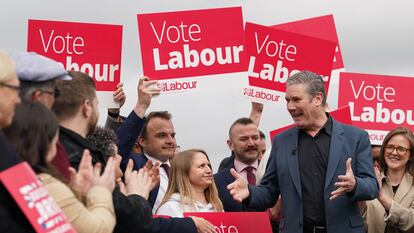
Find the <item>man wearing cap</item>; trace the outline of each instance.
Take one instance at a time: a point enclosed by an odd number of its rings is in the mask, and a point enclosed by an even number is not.
[[[16,72],[21,84],[20,85],[20,98],[24,101],[35,101],[41,103],[49,109],[51,109],[54,103],[55,98],[59,96],[60,92],[56,85],[56,80],[72,80],[68,73],[64,68],[62,64],[51,59],[33,52],[21,52],[10,55],[15,62],[16,66]],[[69,179],[69,173],[68,169],[69,165],[68,156],[60,141],[57,145],[57,153],[51,163],[60,171],[62,176]]]
[[[21,52],[12,54],[11,58],[15,61],[16,67],[16,72],[21,83],[21,89],[20,96],[23,100],[30,101],[36,101],[41,103],[50,109],[52,108],[55,98],[59,96],[60,92],[56,87],[55,80],[70,80],[71,78],[68,73],[64,68],[62,64],[51,59],[33,52]]]

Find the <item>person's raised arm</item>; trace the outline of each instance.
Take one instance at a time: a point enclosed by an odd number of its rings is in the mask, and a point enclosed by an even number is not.
[[[153,96],[160,94],[160,90],[156,85],[158,81],[156,80],[151,80],[147,77],[145,76],[139,80],[138,89],[138,99],[135,107],[134,110],[138,117],[143,118],[146,112],[150,105]]]
[[[144,77],[139,80],[137,89],[138,93],[138,97],[136,105],[133,110],[118,129],[117,132],[119,153],[122,157],[122,168],[126,167],[131,152],[142,128],[144,123],[144,116],[150,105],[152,97],[160,93],[160,89],[156,86],[157,82],[156,80],[152,81],[148,77]]]
[[[251,103],[251,110],[249,118],[253,121],[256,126],[259,127],[260,122],[264,106],[262,103],[252,102]]]
[[[115,131],[117,130],[122,123],[124,118],[120,115],[120,109],[124,104],[126,100],[126,96],[123,90],[123,83],[118,83],[117,88],[113,93],[113,97],[114,101],[118,103],[120,107],[116,108],[108,108],[108,110],[107,114],[108,114],[105,124],[105,128],[109,128],[114,130]]]

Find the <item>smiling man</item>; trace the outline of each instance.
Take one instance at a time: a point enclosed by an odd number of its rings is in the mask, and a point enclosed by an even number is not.
[[[375,177],[368,138],[368,134],[363,130],[337,122],[330,115],[325,112],[326,98],[322,77],[308,71],[303,71],[292,76],[287,80],[285,97],[288,111],[297,125],[273,137],[272,149],[266,172],[259,186],[250,185],[234,170],[230,171],[237,180],[227,187],[235,200],[241,201],[250,207],[268,208],[273,206],[280,193],[282,201],[282,214],[283,218],[280,222],[280,232],[333,233],[364,232],[363,222],[357,205],[358,201],[374,199],[378,193],[378,185]]]
[[[217,173],[215,176],[215,180],[220,198],[222,201],[224,210],[227,212],[245,211],[249,209],[234,200],[227,189],[227,185],[235,181],[235,178],[231,175],[230,170],[234,168],[241,177],[246,181],[253,185],[256,183],[256,179],[255,175],[258,167],[258,162],[259,152],[260,136],[259,131],[255,123],[250,118],[240,118],[233,123],[230,128],[227,143],[235,158],[231,165]]]
[[[143,167],[147,162],[149,160],[160,166],[160,185],[154,188],[151,192],[148,200],[153,207],[153,212],[155,213],[165,194],[168,185],[170,161],[174,155],[176,150],[176,143],[174,126],[171,120],[172,116],[166,111],[157,111],[149,113],[144,120],[135,114],[130,115],[121,127],[118,129],[120,154],[123,156],[123,161],[127,161],[130,157],[134,162],[134,170],[138,170]],[[125,140],[126,137],[133,138],[129,136],[131,130],[136,131],[141,130],[138,141],[142,149],[142,154],[130,154],[132,148],[131,143],[127,140]]]

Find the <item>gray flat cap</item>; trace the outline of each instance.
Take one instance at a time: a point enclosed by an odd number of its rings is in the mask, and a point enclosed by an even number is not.
[[[50,80],[55,79],[68,80],[72,80],[68,73],[64,68],[62,64],[44,56],[38,54],[34,52],[19,52],[17,53],[11,54],[11,58],[15,61],[16,71],[18,78],[22,81],[41,82]]]

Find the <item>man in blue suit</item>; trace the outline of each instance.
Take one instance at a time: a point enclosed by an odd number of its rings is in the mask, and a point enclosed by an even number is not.
[[[378,185],[375,177],[368,136],[366,132],[357,128],[337,122],[325,112],[326,98],[322,77],[308,71],[303,71],[290,77],[286,84],[286,95],[287,109],[295,122],[296,126],[281,133],[274,138],[272,144],[272,149],[266,172],[259,186],[251,186],[232,169],[232,174],[237,180],[227,187],[235,199],[251,207],[264,208],[273,206],[279,194],[281,194],[282,202],[282,219],[280,223],[280,232],[299,233],[319,232],[338,233],[364,233],[363,222],[357,205],[358,201],[374,199],[378,193]]]
[[[255,175],[258,167],[259,147],[260,136],[259,131],[255,123],[250,118],[239,118],[231,126],[229,132],[229,139],[226,141],[234,156],[234,158],[229,165],[229,166],[220,171],[214,176],[216,185],[219,193],[220,198],[223,204],[224,211],[229,212],[236,212],[254,210],[246,208],[245,206],[240,203],[235,201],[230,194],[229,190],[227,190],[227,185],[235,181],[235,178],[231,175],[230,170],[234,169],[246,180],[252,184],[255,184]]]
[[[171,115],[167,112],[153,112],[144,118],[146,112],[151,102],[152,96],[160,93],[159,89],[154,87],[157,81],[151,81],[147,76],[139,80],[138,89],[138,100],[136,105],[133,110],[117,130],[119,154],[122,156],[123,170],[131,158],[134,163],[134,170],[138,170],[143,167],[149,161],[155,166],[159,166],[163,164],[169,164],[169,160],[174,154],[176,147],[174,127],[171,121]],[[145,226],[139,231],[143,233],[176,233],[187,232],[191,233],[200,232],[212,233],[215,232],[213,225],[204,219],[195,217],[189,218],[153,218],[150,223]],[[154,211],[158,208],[157,206],[164,196],[168,183],[168,171],[160,167],[160,184],[150,192],[149,201]],[[143,150],[142,154],[135,154],[131,151],[137,139]]]
[[[134,163],[134,170],[138,170],[144,166],[149,160],[155,165],[160,166],[160,184],[151,191],[149,198],[154,214],[157,209],[164,196],[168,183],[168,177],[169,161],[174,155],[176,148],[176,144],[174,127],[171,120],[171,116],[167,111],[152,112],[147,115],[144,120],[144,115],[150,104],[152,96],[159,94],[159,88],[151,88],[156,82],[147,78],[139,80],[138,95],[138,100],[134,109],[119,128],[117,132],[118,138],[118,146],[120,154],[123,158],[121,164],[124,169],[130,158]],[[140,154],[133,154],[132,149],[137,139],[137,137],[143,152]]]

